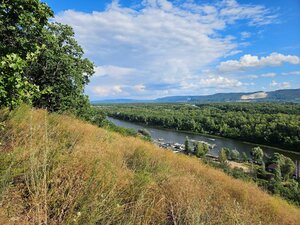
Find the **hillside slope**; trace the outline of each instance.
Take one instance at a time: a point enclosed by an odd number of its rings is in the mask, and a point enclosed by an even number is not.
[[[204,165],[196,159],[162,150],[137,138],[125,137],[91,125],[67,116],[62,116],[48,113],[42,110],[33,110],[27,107],[22,107],[9,115],[1,132],[0,161],[0,224],[183,224],[299,224],[300,218],[300,210],[284,201],[278,198],[272,197],[258,189],[255,185],[236,180],[221,172]],[[3,110],[0,114],[0,120],[8,116]]]

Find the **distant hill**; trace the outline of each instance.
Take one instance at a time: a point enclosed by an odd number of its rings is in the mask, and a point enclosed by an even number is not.
[[[268,92],[258,91],[260,92],[242,93],[219,93],[211,95],[203,96],[174,96],[156,99],[157,102],[239,102],[243,101],[248,102],[271,101],[294,102],[300,102],[300,89],[287,89],[285,90],[280,90]]]
[[[158,102],[163,103],[163,102],[167,103],[184,102],[197,102],[197,103],[201,102],[205,103],[214,102],[264,102],[268,101],[275,102],[293,102],[300,103],[300,89],[285,89],[283,90],[279,90],[268,92],[261,91],[248,93],[244,92],[236,93],[219,93],[211,95],[195,96],[172,96],[160,98],[152,100],[145,100],[123,99],[117,99],[105,100],[93,101],[92,104],[103,103],[141,103],[154,102],[152,103]]]

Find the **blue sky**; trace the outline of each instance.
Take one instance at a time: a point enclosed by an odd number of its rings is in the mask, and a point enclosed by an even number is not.
[[[85,50],[85,55],[95,63],[95,73],[86,89],[91,100],[102,99],[127,98],[148,99],[173,95],[202,95],[220,92],[233,92],[268,91],[286,88],[300,88],[300,21],[300,0],[216,0],[212,1],[190,0],[122,0],[118,1],[104,0],[88,0],[82,1],[66,0],[62,1],[52,0],[44,0],[55,12],[54,21],[68,24],[74,28],[76,38]]]

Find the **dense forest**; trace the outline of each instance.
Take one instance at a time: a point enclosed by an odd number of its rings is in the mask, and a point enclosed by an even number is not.
[[[189,131],[206,134],[216,135],[262,144],[284,148],[300,153],[300,105],[292,103],[212,103],[210,104],[199,104],[195,105],[185,104],[132,104],[128,105],[124,104],[116,105],[102,105],[100,108],[101,111],[105,111],[108,115],[120,119],[150,125],[179,130]]]

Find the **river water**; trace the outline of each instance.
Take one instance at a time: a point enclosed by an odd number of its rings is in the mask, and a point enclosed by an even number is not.
[[[137,131],[144,128],[148,130],[151,134],[152,139],[164,139],[164,142],[171,143],[178,143],[183,144],[187,135],[189,139],[190,139],[208,142],[208,143],[217,145],[211,150],[209,154],[217,155],[221,148],[226,147],[230,149],[237,149],[240,153],[244,152],[250,155],[250,152],[253,147],[260,146],[266,154],[271,156],[275,151],[289,157],[294,161],[296,160],[300,161],[300,154],[285,151],[267,146],[261,146],[257,144],[246,143],[244,142],[227,138],[217,137],[209,137],[197,134],[192,134],[179,131],[176,131],[159,128],[155,128],[135,123],[124,121],[117,119],[109,117],[108,119],[113,123],[118,126],[126,128],[131,128]]]

